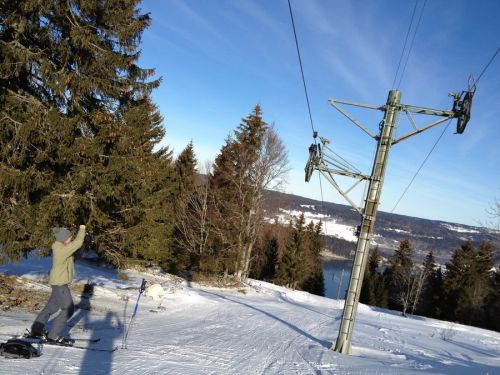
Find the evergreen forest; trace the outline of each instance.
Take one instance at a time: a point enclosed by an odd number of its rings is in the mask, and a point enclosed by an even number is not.
[[[168,145],[163,118],[152,98],[152,92],[161,85],[152,68],[139,66],[141,36],[151,22],[150,15],[141,13],[138,0],[126,0],[117,2],[25,0],[0,2],[0,262],[16,261],[36,249],[49,256],[52,241],[51,228],[61,226],[76,230],[79,224],[85,224],[90,235],[86,242],[87,248],[97,252],[102,260],[117,267],[159,265],[165,270],[181,276],[230,278],[239,281],[250,275],[323,295],[323,282],[321,264],[321,225],[307,224],[302,216],[285,226],[266,223],[264,216],[264,192],[268,189],[278,189],[285,179],[288,168],[287,152],[275,128],[265,122],[260,105],[255,105],[227,137],[213,163],[199,167],[192,142],[174,158]]]
[[[190,142],[175,158],[168,144],[163,116],[152,99],[152,93],[161,83],[153,68],[139,66],[141,36],[151,23],[151,15],[141,13],[138,0],[102,1],[0,0],[0,263],[17,261],[35,249],[48,256],[53,239],[51,228],[62,225],[75,231],[79,224],[85,224],[91,237],[85,244],[103,261],[116,267],[156,265],[175,275],[240,281],[251,277],[323,295],[324,285],[320,251],[324,246],[321,223],[308,223],[302,214],[284,225],[265,218],[265,191],[279,189],[285,181],[289,167],[287,151],[276,129],[265,121],[261,106],[252,102],[211,163],[199,165],[194,144]],[[466,242],[456,250],[444,269],[437,266],[430,251],[422,265],[414,264],[412,242],[403,241],[383,270],[378,248],[371,253],[365,272],[361,301],[368,304],[400,310],[404,315],[417,314],[500,330],[500,273],[493,271],[493,248],[489,243],[475,244]]]
[[[403,240],[384,268],[378,247],[374,248],[370,253],[364,276],[360,301],[367,304],[401,311],[402,315],[420,315],[500,331],[500,278],[500,274],[494,267],[493,261],[494,249],[488,241],[475,246],[471,241],[467,241],[454,251],[450,260],[443,267],[436,265],[432,250],[427,255],[421,265],[413,261],[414,251],[411,241]]]

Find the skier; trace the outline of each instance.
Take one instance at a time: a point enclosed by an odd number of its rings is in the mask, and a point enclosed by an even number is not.
[[[73,315],[74,309],[74,305],[68,284],[71,282],[74,274],[74,264],[73,255],[83,244],[85,236],[85,225],[80,225],[76,238],[72,242],[71,232],[65,228],[52,228],[56,240],[52,245],[52,266],[49,276],[49,283],[52,289],[51,295],[46,305],[36,318],[31,328],[31,337],[42,339],[48,343],[62,345],[71,345],[73,341],[60,336],[69,318]],[[44,329],[47,322],[52,314],[60,310],[60,312],[53,321],[52,327],[48,333]]]

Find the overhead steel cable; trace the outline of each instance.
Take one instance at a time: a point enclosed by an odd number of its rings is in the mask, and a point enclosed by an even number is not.
[[[414,43],[415,38],[418,32],[419,27],[422,19],[427,0],[424,0],[424,3],[420,12],[419,20],[418,20],[408,51],[403,69],[398,82],[397,87],[399,89],[402,80],[409,60]]]
[[[404,54],[410,33],[417,7],[418,3],[418,0],[415,0],[415,6],[414,6],[412,14],[410,23],[406,34],[405,39],[401,53],[396,71],[391,88],[394,89],[395,87],[396,80],[398,75],[402,60],[403,60]]]
[[[392,214],[408,190],[428,159],[434,150],[450,124],[452,119],[450,119],[440,135],[427,155],[421,164],[408,184],[394,206],[391,211]],[[477,85],[479,80],[487,70],[498,54],[500,50],[498,47],[496,51],[493,55],[489,61],[482,70],[478,78],[473,85]]]
[[[408,184],[399,198],[394,206],[391,211],[392,214],[412,184],[432,153],[443,136],[445,132],[449,126],[452,120],[453,119],[450,119],[440,135],[439,136],[429,152],[422,162],[421,164]]]
[[[417,13],[418,5],[419,1],[415,0],[415,4],[413,9],[409,26],[406,34],[405,39],[396,71],[393,81],[392,85],[392,89],[397,89],[400,87],[411,53],[418,30],[423,16],[424,10],[426,6],[427,0],[425,0],[420,12],[419,18],[413,31],[413,35],[410,43],[408,49],[407,48],[408,41],[411,33],[416,13]],[[401,63],[405,60],[405,61],[402,69],[400,73]],[[405,57],[405,51],[407,51],[406,58]],[[398,73],[399,75],[399,81],[398,78]],[[396,86],[396,81],[398,82]]]
[[[299,62],[302,80],[306,99],[309,116],[312,131],[314,136],[316,130],[314,129],[313,120],[311,112],[310,104],[307,87],[304,72],[301,56],[296,30],[291,4],[290,0],[288,0],[289,11],[293,30],[296,48]],[[315,141],[316,144],[316,138]]]
[[[489,61],[483,69],[475,83],[477,86],[477,84],[485,72],[489,67],[493,61],[496,57],[500,50],[500,46],[493,55]]]
[[[288,4],[291,21],[293,30],[295,43],[301,74],[304,91],[307,105],[310,122],[311,127],[313,134],[314,143],[317,145],[316,134],[317,136],[314,126],[310,104],[308,92],[303,67],[298,39],[294,20],[292,8],[290,0],[288,0]],[[322,207],[324,211],[324,204],[322,184],[321,178],[321,174],[319,172],[319,181]],[[327,234],[326,225],[324,229],[326,235]]]

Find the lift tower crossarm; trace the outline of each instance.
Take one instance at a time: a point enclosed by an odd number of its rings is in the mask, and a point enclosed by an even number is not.
[[[346,117],[357,126],[367,134],[374,139],[377,139],[377,136],[364,126],[357,121],[354,117],[341,107],[337,104],[344,104],[361,107],[365,108],[383,110],[384,107],[382,107],[371,105],[353,102],[343,100],[333,99],[329,99],[330,104]]]
[[[393,145],[398,143],[422,132],[440,124],[456,116],[456,112],[452,111],[447,111],[414,106],[406,105],[399,105],[399,111],[405,111],[411,123],[415,129],[415,131],[411,132],[392,141]],[[417,127],[411,113],[423,114],[425,115],[440,116],[445,117],[420,128]]]
[[[406,111],[419,114],[421,114],[439,116],[455,117],[456,113],[453,111],[440,110],[422,107],[407,105],[400,105],[399,111],[400,110]]]
[[[354,173],[343,171],[345,170],[335,169],[330,168],[320,165],[319,165],[314,168],[320,171],[331,172],[329,173],[345,176],[354,178],[360,180],[369,180],[371,176],[367,176],[359,173]]]

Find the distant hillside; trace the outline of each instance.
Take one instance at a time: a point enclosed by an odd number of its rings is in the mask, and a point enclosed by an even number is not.
[[[500,232],[484,228],[435,220],[431,220],[395,214],[379,211],[375,225],[375,232],[373,243],[378,244],[384,257],[390,257],[401,240],[410,239],[414,246],[418,260],[422,259],[428,251],[433,250],[437,261],[442,264],[448,261],[453,251],[465,241],[469,239],[478,244],[484,241],[490,241],[497,250],[495,264],[500,266]],[[286,222],[289,216],[304,212],[308,219],[321,220],[325,223],[327,239],[327,247],[338,253],[348,255],[350,250],[354,250],[356,238],[353,234],[356,226],[360,224],[360,215],[349,206],[340,204],[319,201],[299,196],[272,191],[267,191],[266,196],[266,214],[267,218],[279,217],[281,221]]]

